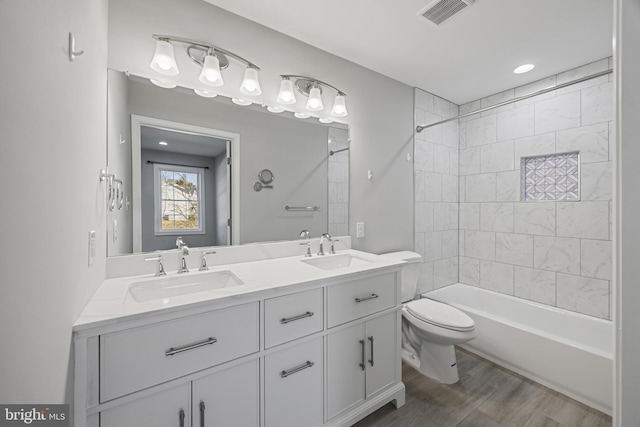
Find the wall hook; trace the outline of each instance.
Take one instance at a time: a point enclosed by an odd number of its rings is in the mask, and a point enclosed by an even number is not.
[[[71,32],[69,34],[69,51],[68,49],[69,55],[69,60],[72,61],[78,56],[85,54],[84,50],[76,51],[75,48],[75,39]]]

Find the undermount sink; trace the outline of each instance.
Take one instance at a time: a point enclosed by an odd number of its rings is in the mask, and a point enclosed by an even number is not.
[[[348,254],[339,254],[337,255],[330,255],[320,256],[316,258],[306,259],[302,260],[302,262],[323,270],[332,270],[367,264],[371,262],[371,261]]]
[[[186,273],[178,276],[166,277],[161,277],[132,283],[129,287],[128,292],[135,302],[145,302],[159,300],[166,300],[162,302],[169,302],[170,298],[194,293],[211,291],[225,288],[244,285],[244,283],[239,278],[229,271],[215,271],[217,272],[198,273],[192,274]]]

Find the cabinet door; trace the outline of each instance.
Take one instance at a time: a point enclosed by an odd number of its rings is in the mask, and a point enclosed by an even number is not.
[[[363,401],[365,396],[365,367],[361,364],[366,362],[364,332],[364,325],[360,323],[327,335],[327,395],[328,417],[330,419],[352,406]]]
[[[216,373],[193,382],[193,398],[192,402],[193,426],[198,427],[233,426],[254,427],[259,426],[259,367],[257,359]]]
[[[166,427],[187,427],[191,425],[190,401],[190,384],[185,384],[144,397],[101,412],[100,417],[100,427],[138,427],[143,426]]]
[[[265,375],[265,427],[313,427],[322,425],[323,421],[322,405],[323,399],[323,342],[322,337],[267,355],[264,362]],[[228,425],[241,426],[237,423]]]
[[[365,325],[366,347],[367,360],[366,363],[366,398],[369,398],[372,394],[385,387],[393,383],[395,379],[398,349],[396,348],[397,318],[397,313],[393,312],[386,315],[367,321]]]

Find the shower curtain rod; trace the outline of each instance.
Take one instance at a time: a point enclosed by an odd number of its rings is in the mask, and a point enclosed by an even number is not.
[[[541,90],[506,101],[487,107],[450,118],[427,125],[418,125],[415,132],[419,133],[428,128],[463,118],[486,111],[533,97],[579,83],[599,77],[612,73],[612,69],[607,70],[574,80]]]

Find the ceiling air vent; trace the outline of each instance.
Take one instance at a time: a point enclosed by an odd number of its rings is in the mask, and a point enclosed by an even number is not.
[[[463,10],[474,4],[476,0],[435,0],[418,13],[435,24],[439,25]]]

